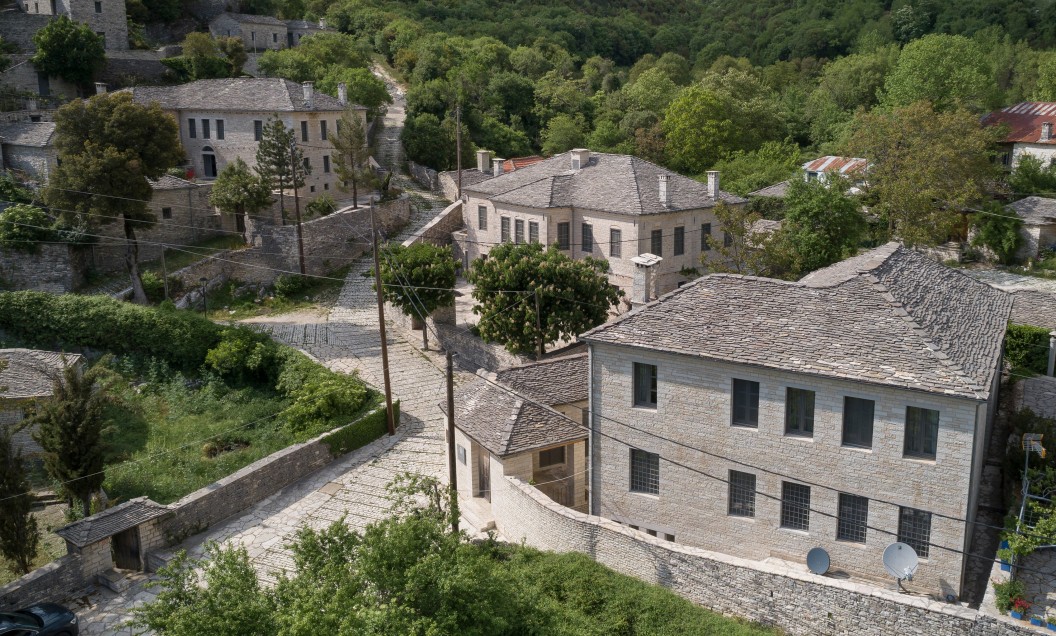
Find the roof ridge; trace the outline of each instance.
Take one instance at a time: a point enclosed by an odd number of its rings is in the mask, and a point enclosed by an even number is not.
[[[635,202],[639,216],[644,212],[644,207],[642,203],[642,198],[643,194],[640,187],[636,163],[635,164],[636,158],[632,155],[626,155],[630,158],[628,162],[631,172],[631,177],[636,193]]]
[[[503,424],[503,428],[500,432],[500,445],[501,451],[498,455],[503,456],[507,453],[511,443],[515,425],[524,407],[525,401],[519,394],[510,387],[505,387],[515,399],[514,405],[510,415]]]
[[[496,371],[497,373],[533,367],[583,357],[588,355],[586,351],[547,359],[533,361],[501,368]]]

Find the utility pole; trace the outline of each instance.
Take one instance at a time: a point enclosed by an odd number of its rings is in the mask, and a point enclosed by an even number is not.
[[[461,143],[461,106],[459,101],[456,106],[455,114],[456,124],[456,161],[457,189],[458,199],[461,200],[462,194],[462,186]]]
[[[449,350],[446,354],[447,398],[447,440],[448,452],[449,486],[453,500],[456,504],[452,511],[452,530],[456,535],[459,531],[459,516],[457,508],[457,480],[455,446],[455,427],[453,361],[453,355]]]
[[[295,204],[296,234],[298,246],[299,264],[299,269],[301,276],[305,276],[305,262],[301,218],[299,203],[299,192],[297,175],[296,148],[295,143],[290,145],[291,171],[291,176],[294,192]]]
[[[536,315],[537,343],[538,348],[537,353],[537,360],[541,360],[544,354],[544,344],[541,326],[541,316],[540,301],[537,287],[534,291],[534,295]]]
[[[392,399],[387,348],[387,340],[384,313],[384,307],[383,290],[380,271],[378,237],[375,223],[374,208],[374,203],[371,199],[370,210],[370,215],[373,250],[374,271],[379,321],[379,326],[386,407],[387,432],[391,436],[395,435],[395,425],[393,416]]]
[[[161,261],[163,272],[163,277],[164,299],[169,301],[169,288],[168,273],[165,254],[166,246],[162,244],[161,257]]]

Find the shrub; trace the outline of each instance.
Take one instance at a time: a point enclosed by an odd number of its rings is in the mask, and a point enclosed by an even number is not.
[[[297,351],[285,350],[276,389],[291,399],[292,403],[284,413],[290,429],[295,432],[302,432],[323,427],[328,420],[340,417],[350,417],[362,409],[370,395],[369,389],[354,375],[345,375],[336,373],[316,363]]]
[[[52,227],[52,221],[42,209],[28,204],[20,204],[9,207],[0,213],[0,247],[15,249],[28,252],[39,252],[39,242],[56,240],[56,235]]]
[[[164,298],[164,279],[150,270],[141,272],[141,281],[148,300],[152,303],[160,303]]]
[[[242,381],[253,379],[273,379],[274,371],[278,357],[278,346],[269,337],[242,327],[233,327],[224,329],[219,343],[207,352],[205,359],[206,365],[226,377]]]
[[[330,214],[336,211],[336,204],[333,198],[329,195],[324,194],[309,203],[306,207],[306,212],[310,215],[322,217]]]
[[[1025,325],[1009,325],[1006,337],[1005,357],[1014,369],[1027,370],[1043,375],[1047,370],[1049,339],[1049,329]]]
[[[334,431],[321,440],[329,447],[332,456],[336,457],[360,448],[384,435],[387,431],[385,406],[382,406],[355,422]],[[399,422],[400,403],[397,399],[393,404],[393,412],[394,422]]]
[[[308,277],[297,274],[283,274],[278,277],[274,284],[274,288],[276,295],[282,298],[290,299],[294,296],[304,291],[308,286],[310,280]]]

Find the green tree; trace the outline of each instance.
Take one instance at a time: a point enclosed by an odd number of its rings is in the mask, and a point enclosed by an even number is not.
[[[868,158],[870,163],[865,190],[872,211],[887,223],[887,237],[898,237],[909,244],[935,244],[945,241],[960,219],[957,211],[985,200],[988,189],[997,177],[997,167],[992,160],[1000,135],[997,129],[981,127],[979,119],[968,111],[938,112],[927,101],[885,112],[876,111],[858,116],[849,146],[855,156]]]
[[[765,250],[770,237],[756,231],[755,226],[763,217],[746,206],[735,206],[721,201],[712,209],[722,234],[707,237],[710,250],[701,254],[701,261],[707,271],[721,273],[731,273],[764,276],[770,273]]]
[[[855,253],[866,231],[866,224],[858,202],[845,194],[850,185],[847,180],[831,175],[826,182],[792,179],[785,200],[786,210],[779,236],[774,239],[781,241],[790,259],[791,276],[796,278],[841,260]]]
[[[287,188],[303,187],[303,182],[294,186],[296,178],[290,159],[290,149],[296,147],[296,136],[293,128],[289,128],[276,116],[267,121],[263,127],[262,135],[256,154],[256,170],[261,179],[279,192],[280,208],[283,220],[286,218],[285,199],[285,192]]]
[[[332,95],[337,95],[337,84],[346,83],[347,96],[350,104],[357,104],[367,108],[368,121],[372,121],[378,117],[384,116],[387,104],[391,104],[393,100],[387,89],[385,83],[368,69],[364,68],[348,68],[335,65],[328,70],[321,80],[318,86],[319,90]]]
[[[33,192],[18,180],[14,176],[11,172],[0,172],[0,200],[13,204],[29,204],[33,202]]]
[[[335,170],[341,182],[340,187],[344,192],[351,185],[353,205],[358,207],[358,187],[360,183],[369,183],[373,175],[369,163],[371,152],[367,144],[367,135],[362,119],[356,110],[349,108],[344,111],[339,120],[336,133],[330,138],[334,148],[333,158]]]
[[[145,304],[147,300],[139,274],[136,229],[152,227],[157,218],[148,206],[154,192],[148,179],[158,179],[183,159],[176,121],[155,103],[145,106],[134,103],[130,93],[110,93],[94,96],[88,100],[76,100],[60,108],[56,115],[55,143],[60,163],[50,178],[44,197],[49,206],[61,210],[60,219],[76,227],[92,227],[109,222],[121,222],[126,240],[125,262],[132,284],[135,302]]]
[[[105,408],[109,400],[109,379],[105,363],[98,363],[88,371],[82,371],[77,365],[69,364],[53,378],[53,395],[41,402],[37,413],[31,420],[39,427],[32,436],[42,448],[45,469],[52,478],[61,483],[72,509],[74,498],[81,502],[83,516],[89,516],[92,496],[97,493],[105,479],[104,464],[105,450],[103,436],[108,431]]]
[[[1049,197],[1056,195],[1056,166],[1050,162],[1046,165],[1041,159],[1030,153],[1024,153],[1019,157],[1015,166],[1008,178],[1008,182],[1013,194],[1017,198],[1033,195],[1039,195]]]
[[[454,289],[456,278],[456,262],[450,247],[440,247],[425,243],[417,243],[409,247],[393,245],[386,248],[381,263],[381,278],[385,291],[386,299],[408,316],[422,320],[423,346],[428,351],[428,329],[424,319],[438,309],[451,306],[455,303]]]
[[[243,40],[239,37],[230,36],[232,37],[221,37],[217,39],[216,44],[217,48],[226,60],[229,66],[229,75],[236,78],[242,74],[243,67],[248,58]]]
[[[0,508],[0,554],[12,563],[18,571],[24,574],[29,573],[38,550],[40,535],[36,520],[31,513],[33,498],[26,472],[21,451],[15,449],[9,426],[0,425],[0,501],[4,501]],[[6,363],[0,359],[0,371]],[[0,387],[0,393],[4,392],[4,387]]]
[[[245,162],[239,157],[234,161],[223,168],[217,177],[209,196],[210,203],[220,209],[221,212],[235,216],[237,229],[242,235],[244,242],[248,242],[246,235],[246,216],[254,214],[272,205],[271,188],[259,175],[253,173]]]
[[[932,102],[937,110],[948,110],[958,108],[980,111],[991,105],[995,101],[996,88],[988,61],[976,43],[962,36],[933,34],[907,44],[885,82],[883,101],[886,106],[897,107],[906,106],[924,100]]]
[[[984,246],[992,251],[1001,263],[1006,265],[1011,264],[1015,261],[1016,254],[1023,242],[1023,238],[1020,232],[1023,224],[1021,219],[1014,213],[1003,208],[998,202],[988,202],[984,209],[973,216],[972,223],[975,230],[975,235],[972,240],[972,244],[978,246]]]
[[[542,150],[544,154],[549,155],[558,154],[582,146],[586,135],[586,125],[581,116],[573,116],[562,113],[551,118],[542,136],[543,138]]]
[[[75,84],[83,85],[91,82],[95,74],[105,62],[105,54],[103,38],[95,34],[87,24],[73,21],[66,15],[62,15],[50,22],[34,34],[33,39],[36,52],[30,61],[38,72],[51,76],[56,76]]]
[[[610,310],[624,294],[609,283],[607,274],[609,267],[606,261],[590,257],[574,260],[559,251],[556,246],[545,248],[539,243],[516,244],[506,243],[497,246],[474,262],[467,278],[475,286],[473,296],[477,303],[472,311],[480,316],[478,327],[483,339],[502,343],[506,349],[514,353],[534,352],[540,356],[545,352],[545,347],[563,339],[568,340],[606,321]],[[520,293],[505,293],[515,289]]]
[[[20,250],[28,252],[39,252],[40,242],[55,240],[55,233],[52,228],[53,222],[44,210],[28,204],[17,204],[0,211],[0,247]]]
[[[727,158],[716,163],[713,168],[722,173],[723,189],[742,196],[759,189],[788,179],[799,170],[801,151],[795,143],[787,142],[766,142],[759,149],[752,151],[737,151]]]

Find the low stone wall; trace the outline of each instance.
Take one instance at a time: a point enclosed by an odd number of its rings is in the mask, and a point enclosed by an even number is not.
[[[18,579],[0,587],[0,611],[7,611],[19,608],[31,603],[62,599],[85,588],[90,582],[84,575],[80,555],[68,554]]]
[[[412,161],[408,161],[408,169],[411,176],[423,187],[435,192],[440,190],[438,178],[438,172],[427,167],[416,163]]]
[[[18,250],[0,248],[0,290],[32,290],[56,293],[67,293],[82,287],[86,280],[88,265],[86,251],[66,244],[43,244],[38,253],[30,253]]]
[[[508,540],[545,550],[583,552],[608,567],[651,583],[659,584],[695,603],[727,615],[735,615],[786,630],[789,634],[832,635],[850,634],[884,636],[903,633],[936,636],[989,636],[1037,633],[1026,624],[1003,617],[991,616],[966,607],[903,594],[879,586],[816,575],[793,567],[752,561],[668,542],[606,519],[579,513],[559,505],[528,484],[510,476],[493,479],[491,507],[497,527]]]
[[[456,201],[448,206],[439,214],[402,244],[406,247],[421,242],[425,242],[441,246],[452,245],[452,233],[464,227],[463,214],[463,205],[462,201]]]

